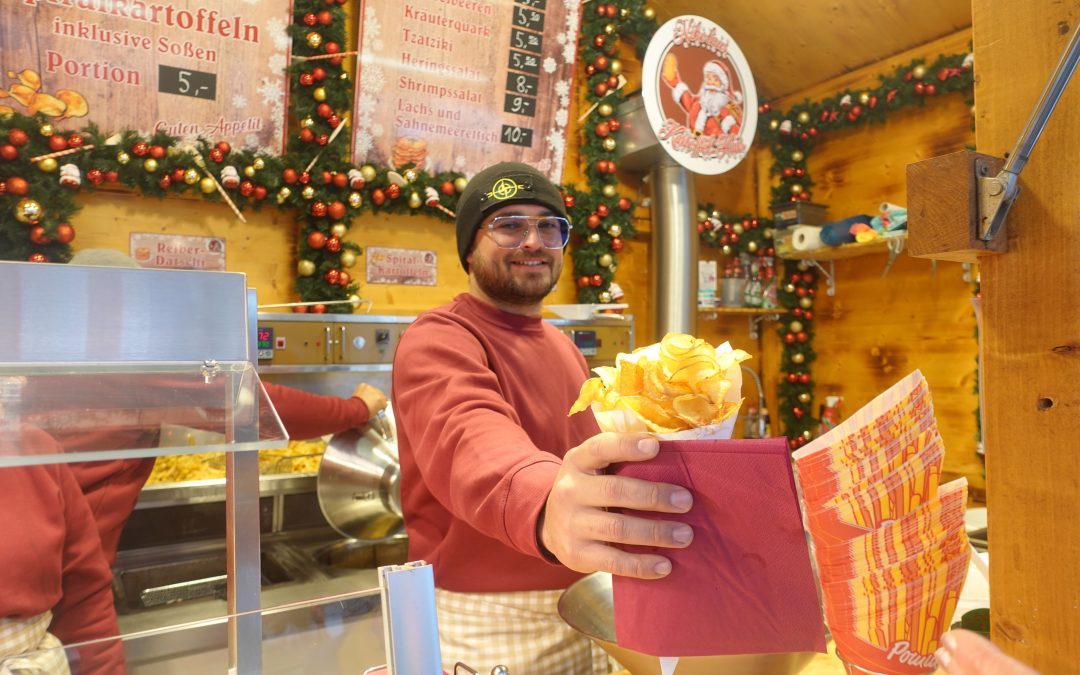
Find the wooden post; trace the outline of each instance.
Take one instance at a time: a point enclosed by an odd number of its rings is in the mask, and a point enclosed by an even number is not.
[[[1080,183],[1075,170],[1080,152],[1080,83],[1073,81],[1068,87],[1021,176],[1021,192],[1009,215],[1007,253],[981,259],[983,320],[982,355],[990,554],[992,639],[1006,651],[1046,673],[1076,672],[1080,658],[1080,277],[1077,260],[1080,255]],[[1010,151],[1080,17],[1080,1],[1033,0],[1022,2],[973,0],[973,39],[976,69],[977,150],[999,157]]]

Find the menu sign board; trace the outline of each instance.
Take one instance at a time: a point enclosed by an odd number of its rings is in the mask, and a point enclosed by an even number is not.
[[[409,163],[432,172],[452,170],[471,173],[499,161],[520,161],[535,166],[556,182],[561,181],[581,4],[571,0],[367,0],[361,19],[353,134],[353,161],[398,167]]]
[[[147,136],[159,131],[191,141],[200,136],[262,151],[281,152],[284,148],[286,75],[290,44],[286,29],[291,20],[290,0],[3,0],[0,4],[0,82],[0,105],[25,114],[42,113],[60,128],[80,128],[92,122],[107,130],[134,129]]]
[[[201,270],[206,271],[225,271],[225,239],[217,237],[209,237],[132,232],[129,236],[130,255],[142,267]]]
[[[369,284],[392,284],[434,286],[437,282],[437,252],[428,250],[376,247],[366,247],[367,274],[366,279]]]

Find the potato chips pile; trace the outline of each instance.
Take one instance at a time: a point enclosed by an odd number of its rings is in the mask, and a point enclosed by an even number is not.
[[[744,350],[732,350],[726,343],[717,349],[703,340],[685,334],[669,333],[658,343],[636,350],[630,354],[618,354],[615,367],[604,366],[593,369],[598,377],[591,378],[583,384],[578,398],[570,410],[571,415],[584,410],[591,405],[604,429],[601,412],[621,413],[653,433],[670,433],[720,424],[735,415],[741,405],[739,363],[751,358]],[[635,431],[631,423],[607,430]]]
[[[827,623],[848,672],[912,675],[935,671],[934,655],[940,636],[948,629],[966,577],[971,551],[964,524],[967,485],[965,478],[939,485],[944,452],[927,383],[919,371],[915,371],[838,425],[794,454],[804,522],[810,534],[820,581]]]
[[[225,478],[225,454],[219,452],[161,456],[156,459],[153,470],[146,482],[149,485],[166,483]],[[286,448],[259,451],[260,475],[317,473],[327,442],[321,438],[309,440],[291,440]]]

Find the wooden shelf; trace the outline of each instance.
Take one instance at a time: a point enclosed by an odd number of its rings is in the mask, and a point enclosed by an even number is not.
[[[902,234],[876,238],[867,242],[846,244],[836,247],[827,246],[807,251],[790,251],[778,256],[785,259],[810,260],[824,261],[844,259],[880,253],[901,252],[906,243],[907,235],[906,231]]]
[[[698,307],[698,313],[741,315],[761,315],[778,314],[786,310],[782,308],[767,308],[745,307],[728,307],[718,306],[714,308],[706,307]]]

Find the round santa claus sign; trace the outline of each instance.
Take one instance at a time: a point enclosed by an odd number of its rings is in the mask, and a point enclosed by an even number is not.
[[[650,43],[644,60],[642,94],[649,122],[665,150],[678,162],[693,172],[712,175],[729,171],[745,157],[755,135],[757,112],[757,97],[752,73],[738,45],[720,26],[702,17],[689,15],[673,18],[660,27]]]

